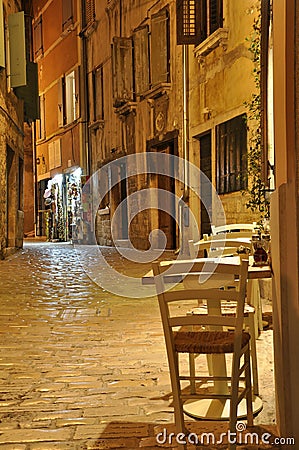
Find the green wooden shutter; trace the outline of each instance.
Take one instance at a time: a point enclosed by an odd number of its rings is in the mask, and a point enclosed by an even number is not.
[[[133,75],[132,38],[114,37],[112,47],[112,70],[113,92],[113,106],[118,107],[127,102],[133,100]]]
[[[135,92],[138,96],[143,93],[149,89],[149,44],[148,39],[149,33],[148,26],[137,29],[133,34],[134,52],[134,65],[135,87]]]
[[[169,17],[167,9],[164,9],[158,13],[152,16],[151,21],[151,81],[152,87],[160,83],[165,83],[169,81]]]

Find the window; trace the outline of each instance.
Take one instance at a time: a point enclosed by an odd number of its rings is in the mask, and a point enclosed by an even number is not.
[[[49,165],[49,169],[51,170],[55,168],[60,167],[62,163],[61,154],[61,139],[57,139],[53,141],[51,141],[48,145],[48,149]]]
[[[95,20],[95,1],[93,0],[85,0],[85,26],[91,23]]]
[[[58,126],[61,127],[68,124],[79,118],[80,113],[79,102],[79,67],[68,74],[64,76],[59,80],[58,87]]]
[[[210,35],[219,28],[222,28],[223,24],[223,0],[177,0],[176,6],[177,8],[176,12],[177,24],[177,44],[192,44],[196,45],[205,40]]]
[[[35,58],[42,54],[43,52],[43,45],[42,26],[42,16],[40,16],[33,26],[34,48],[34,56]]]
[[[134,54],[134,70],[135,92],[138,96],[143,93],[149,89],[149,82],[150,84],[149,75],[149,31],[148,26],[144,26],[139,28],[135,30],[133,34]]]
[[[66,112],[66,122],[67,124],[73,122],[76,118],[76,90],[75,77],[75,73],[73,70],[71,73],[65,76],[65,90]]]
[[[104,96],[103,79],[103,66],[101,66],[96,69],[95,68],[92,75],[93,89],[93,100],[94,116],[94,120],[103,120],[104,118],[104,101],[103,94]]]
[[[245,116],[241,115],[221,124],[216,127],[217,176],[217,190],[219,194],[227,193],[242,190],[247,187],[247,131]]]
[[[150,47],[151,51],[151,85],[154,86],[160,83],[165,83],[169,82],[170,76],[170,66],[169,61],[170,57],[169,50],[169,14],[167,9],[163,9],[158,13],[152,16],[151,21],[151,43]]]
[[[62,29],[65,30],[73,23],[73,0],[63,0],[62,3]]]
[[[113,107],[119,107],[129,101],[133,101],[133,65],[132,42],[132,38],[122,37],[114,37],[112,45],[112,72],[113,94]]]

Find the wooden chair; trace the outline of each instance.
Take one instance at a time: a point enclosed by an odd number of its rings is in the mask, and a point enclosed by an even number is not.
[[[222,233],[237,233],[241,238],[241,236],[246,237],[251,237],[257,225],[256,222],[252,222],[254,223],[242,223],[226,224],[221,226],[217,226],[211,225],[211,233],[212,235],[216,235]]]
[[[222,399],[230,399],[230,406],[229,427],[231,432],[236,432],[237,415],[238,405],[242,399],[246,397],[247,415],[248,426],[253,426],[252,397],[250,361],[249,333],[243,331],[245,297],[248,268],[248,260],[243,260],[240,265],[224,264],[218,264],[210,261],[206,262],[176,261],[168,268],[161,266],[159,262],[153,263],[153,270],[163,326],[171,380],[176,428],[176,433],[188,433],[185,427],[183,406],[186,401],[203,398]],[[232,354],[231,375],[222,377],[216,376],[203,376],[187,373],[182,373],[181,353],[192,354],[202,354],[214,356],[221,354]],[[167,269],[167,274],[186,274],[185,279],[198,280],[198,287],[189,289],[170,289],[164,282],[164,276]],[[201,315],[187,315],[190,308],[190,301],[205,299],[209,308],[213,308],[212,313]],[[202,383],[211,383],[230,382],[229,393],[218,392],[211,393],[202,390]],[[232,317],[222,314],[221,304],[232,301],[237,302],[236,315]],[[221,289],[226,283],[226,275],[228,284],[233,277],[239,280],[236,289],[226,290]],[[190,393],[190,381],[195,382],[196,392]],[[180,444],[179,449],[185,449],[186,445]],[[229,449],[235,449],[236,445],[230,444]],[[229,332],[225,327],[234,328]],[[245,381],[245,385],[241,385],[240,381]],[[184,389],[184,382],[189,383]]]
[[[220,237],[213,240],[214,236],[209,236],[206,241],[193,242],[192,240],[189,240],[190,257],[193,259],[197,257],[198,253],[198,248],[200,247],[200,242],[207,245],[201,245],[201,247],[207,249],[207,256],[210,258],[229,256],[234,256],[238,254],[237,252],[241,246],[248,248],[252,246],[248,243],[248,238],[230,238],[230,232],[227,239]],[[256,324],[258,320],[256,314],[255,307],[246,302],[244,316],[244,325],[248,331],[251,337],[250,343],[251,351],[252,370],[253,388],[254,395],[259,395],[258,367],[256,345],[256,340],[258,336],[257,328],[258,329]],[[201,306],[199,303],[198,308],[193,309],[191,312],[195,314],[200,311]],[[245,258],[248,258],[248,255],[244,254]],[[191,357],[190,363],[193,364]],[[229,307],[226,312],[229,313]],[[240,255],[241,259],[244,255]]]

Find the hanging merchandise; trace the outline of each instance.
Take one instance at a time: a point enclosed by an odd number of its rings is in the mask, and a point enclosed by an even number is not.
[[[74,242],[78,242],[82,241],[83,237],[82,226],[83,226],[82,219],[82,206],[81,202],[82,198],[81,181],[81,177],[82,171],[80,167],[73,172],[66,175],[67,199],[67,231],[68,239]]]

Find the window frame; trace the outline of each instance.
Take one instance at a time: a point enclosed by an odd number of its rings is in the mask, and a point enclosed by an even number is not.
[[[247,172],[248,162],[248,150],[246,116],[245,114],[241,114],[221,123],[216,126],[216,187],[218,194],[227,194],[244,190],[247,188],[248,182]]]
[[[62,30],[64,31],[68,29],[74,22],[73,23],[74,17],[74,9],[73,0],[63,0],[62,3]]]
[[[177,0],[176,5],[177,38],[177,44],[182,45],[191,44],[198,45],[205,40],[218,29],[223,27],[223,0]],[[214,11],[214,20],[212,24],[211,21],[212,11]]]

